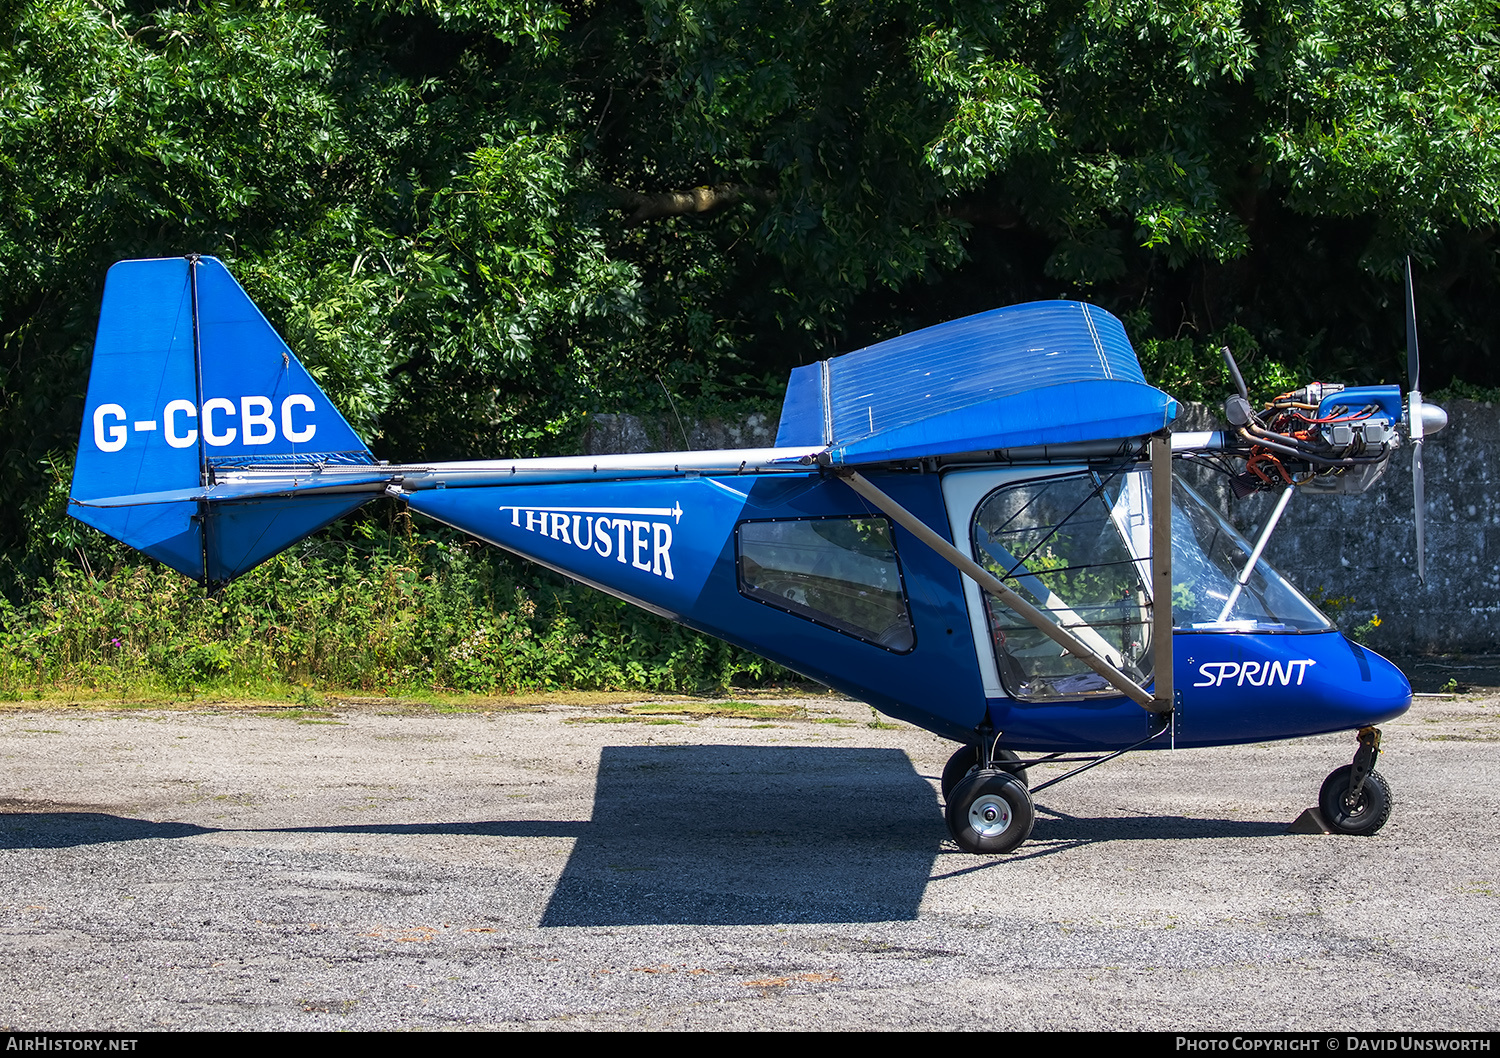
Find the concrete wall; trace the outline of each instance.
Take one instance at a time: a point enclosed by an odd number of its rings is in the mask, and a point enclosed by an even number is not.
[[[592,416],[583,438],[583,454],[594,455],[664,451],[711,451],[727,449],[769,447],[773,445],[778,424],[775,419],[755,413],[742,421],[713,420],[685,422],[668,413],[665,417],[650,420],[627,414],[597,414]]]
[[[1409,448],[1399,451],[1382,480],[1366,494],[1350,497],[1295,495],[1267,550],[1268,560],[1314,599],[1344,600],[1336,617],[1342,627],[1353,628],[1378,615],[1381,622],[1367,633],[1370,646],[1388,652],[1493,652],[1500,648],[1500,475],[1500,411],[1487,402],[1449,401],[1450,427],[1427,442],[1424,454],[1427,500],[1427,582],[1424,587],[1416,577]],[[591,454],[678,449],[684,428],[675,421],[647,423],[630,415],[599,415],[585,437],[585,451]],[[690,450],[769,446],[775,438],[775,424],[761,415],[742,423],[709,422],[685,424]],[[1197,489],[1217,501],[1243,533],[1253,539],[1276,502],[1271,494],[1234,502],[1222,477],[1189,468],[1182,472]],[[1178,424],[1181,429],[1219,428],[1216,409],[1188,405]]]

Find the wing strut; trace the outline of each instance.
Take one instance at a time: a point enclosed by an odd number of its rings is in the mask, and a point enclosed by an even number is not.
[[[1171,713],[1173,702],[1170,591],[1170,437],[1154,439],[1152,447],[1153,501],[1153,547],[1154,599],[1167,600],[1167,606],[1154,606],[1155,697],[1114,665],[941,537],[916,516],[855,471],[841,468],[837,473],[854,490],[936,552],[943,559],[976,582],[980,588],[999,598],[1004,604],[1149,712],[1162,714]]]
[[[1286,485],[1273,511],[1257,541],[1217,619],[1220,624],[1227,621],[1230,613],[1250,580],[1265,548],[1273,532],[1295,491],[1295,485]]]

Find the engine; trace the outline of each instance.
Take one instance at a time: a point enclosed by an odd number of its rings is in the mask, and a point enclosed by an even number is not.
[[[1400,445],[1403,415],[1401,390],[1395,385],[1350,387],[1334,383],[1312,383],[1267,401],[1262,412],[1254,413],[1245,397],[1233,396],[1226,403],[1226,414],[1244,446],[1245,469],[1230,482],[1237,497],[1258,491],[1279,490],[1294,483],[1308,491],[1329,494],[1356,494],[1368,490],[1383,474],[1395,449]]]

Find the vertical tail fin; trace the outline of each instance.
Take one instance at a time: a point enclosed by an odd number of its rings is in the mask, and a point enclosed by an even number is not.
[[[213,498],[215,468],[332,463],[375,465],[374,457],[219,260],[195,255],[187,258],[123,261],[113,266],[107,276],[71,493],[73,516],[207,585],[223,583],[364,503],[370,493],[309,494],[234,500]]]

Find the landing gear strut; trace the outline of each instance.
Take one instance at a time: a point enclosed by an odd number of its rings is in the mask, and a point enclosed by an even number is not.
[[[972,772],[982,767],[980,758],[982,751],[979,745],[971,744],[962,747],[955,752],[944,767],[941,778],[941,791],[946,804],[951,794],[958,784]],[[1000,766],[1021,761],[1019,755],[1009,749],[1000,749],[993,752],[993,762]],[[1029,787],[1029,782],[1025,769],[1015,768],[1003,768],[1013,774]]]
[[[1319,795],[1319,809],[1328,827],[1340,833],[1355,835],[1370,835],[1378,831],[1390,817],[1392,798],[1388,782],[1373,768],[1380,751],[1380,731],[1376,728],[1368,727],[1358,731],[1359,747],[1352,764],[1335,769],[1324,782]]]

